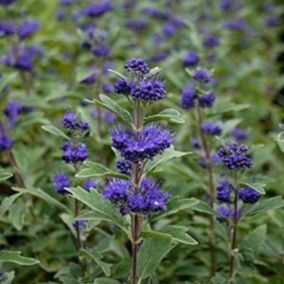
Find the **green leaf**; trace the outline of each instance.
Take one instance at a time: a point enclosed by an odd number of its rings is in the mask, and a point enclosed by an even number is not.
[[[192,210],[213,215],[215,214],[215,211],[206,203],[202,201],[199,201],[197,204],[192,207]]]
[[[284,201],[282,197],[281,196],[277,196],[275,197],[269,198],[261,201],[247,209],[244,213],[244,216],[253,216],[260,213],[267,213],[267,211],[284,207]]]
[[[183,124],[185,121],[182,117],[180,113],[176,110],[171,108],[168,108],[159,113],[158,114],[149,116],[145,118],[145,122],[147,123],[159,120],[165,120],[170,122],[179,124]]]
[[[129,125],[131,125],[132,121],[133,121],[131,116],[129,112],[115,101],[108,96],[102,94],[98,97],[100,97],[100,101],[95,99],[91,101],[91,102],[103,107],[114,113],[125,122]]]
[[[193,209],[198,205],[200,201],[195,198],[181,198],[177,196],[175,196],[168,202],[167,206],[167,210],[161,214],[160,214],[153,219],[155,220],[160,219],[177,213],[178,212],[182,210]]]
[[[253,189],[261,194],[265,194],[265,189],[263,188],[267,185],[263,183],[253,183],[241,182],[239,183],[249,187]]]
[[[21,252],[19,251],[12,251],[2,250],[0,253],[0,262],[7,263],[15,263],[21,265],[28,266],[37,264],[41,263],[39,261],[33,258],[25,257],[21,256]]]
[[[219,275],[214,276],[211,280],[211,283],[214,284],[227,284],[227,278],[224,277]]]
[[[13,271],[9,271],[11,272],[5,272],[5,273],[2,280],[1,284],[12,284],[15,277],[15,272]]]
[[[67,190],[72,193],[72,196],[89,207],[97,214],[99,219],[103,220],[112,224],[115,224],[121,228],[124,232],[128,233],[125,220],[119,213],[118,211],[114,209],[112,205],[109,201],[104,199],[101,194],[96,191],[92,191],[88,192],[83,189],[79,187],[75,188],[68,188]]]
[[[111,69],[108,69],[108,72],[112,73],[119,77],[123,79],[127,79],[125,76],[115,70]]]
[[[17,73],[12,73],[12,74],[1,76],[0,81],[0,94],[8,85],[9,83],[10,85],[10,81],[11,82],[17,77]]]
[[[1,203],[0,210],[0,216],[2,216],[9,208],[15,201],[18,197],[22,195],[22,193],[17,193],[13,195],[8,197],[4,198],[3,202]]]
[[[120,284],[120,282],[116,280],[108,278],[96,278],[93,284]]]
[[[89,69],[90,68],[82,68],[82,66],[78,67],[80,68],[76,68],[76,82],[79,83],[90,76],[94,74],[94,71]]]
[[[172,239],[175,241],[188,245],[197,245],[198,243],[197,241],[188,234],[186,233],[188,230],[188,228],[180,226],[175,226],[169,225],[164,227],[159,231],[171,235]]]
[[[280,132],[282,133],[279,133],[276,140],[279,147],[282,152],[284,153],[284,132]]]
[[[41,128],[45,131],[54,135],[65,139],[69,139],[69,137],[62,131],[53,125],[49,124],[45,124],[47,125],[43,125]]]
[[[100,177],[111,177],[109,176],[121,178],[128,179],[128,176],[124,175],[118,173],[113,171],[110,169],[99,163],[88,161],[84,163],[84,165],[85,167],[80,170],[76,175],[76,177],[81,178]]]
[[[215,107],[211,110],[213,111],[209,114],[209,116],[213,116],[223,114],[229,112],[236,112],[250,108],[250,105],[248,104],[239,104],[227,103],[225,104],[221,104],[217,105],[216,103]]]
[[[173,146],[166,150],[165,150],[163,154],[156,157],[151,163],[147,164],[147,165],[145,169],[146,174],[148,174],[154,170],[158,165],[163,164],[166,162],[176,158],[179,158],[186,155],[193,154],[190,152],[186,152],[176,151]]]
[[[171,249],[172,248],[171,241],[172,241],[170,235],[154,232],[146,232],[142,234],[144,241],[138,255],[138,271],[139,279],[138,283],[141,283],[142,279],[146,278],[156,271],[160,262]]]
[[[12,173],[7,171],[3,169],[0,169],[0,182],[4,181],[8,179],[14,175]]]
[[[111,267],[112,265],[101,260],[102,259],[102,255],[96,250],[95,249],[91,250],[87,249],[83,249],[82,252],[89,256],[89,257],[95,261],[98,266],[102,269],[105,275],[105,276],[109,277],[111,274]]]
[[[18,192],[25,194],[30,194],[44,200],[45,201],[49,204],[53,206],[63,210],[67,212],[71,213],[70,209],[64,205],[44,191],[38,188],[24,189],[26,188],[13,187],[12,189]]]
[[[247,235],[247,236],[243,241],[240,246],[241,251],[242,250],[247,249],[247,248],[251,250],[255,253],[259,252],[258,251],[262,246],[266,238],[267,228],[266,224],[262,225],[260,225]]]

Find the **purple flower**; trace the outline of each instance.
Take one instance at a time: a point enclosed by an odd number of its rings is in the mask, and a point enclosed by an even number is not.
[[[109,181],[103,192],[103,196],[107,199],[111,199],[110,200],[115,203],[120,203],[122,204],[127,201],[128,197],[132,187],[131,182],[127,180],[117,179],[113,179]]]
[[[199,61],[199,57],[198,56],[195,52],[191,51],[190,51],[185,54],[187,55],[185,55],[183,60],[185,67],[191,67],[197,65]]]
[[[120,160],[116,162],[116,166],[119,172],[122,174],[130,175],[132,171],[133,165],[132,167],[132,163],[126,160]]]
[[[150,70],[148,66],[145,62],[144,59],[140,58],[131,58],[130,60],[129,58],[124,66],[124,68],[128,71],[130,71],[142,74],[143,75],[149,74]]]
[[[165,20],[169,18],[169,13],[166,11],[159,10],[159,9],[154,7],[148,6],[150,7],[146,7],[143,11],[145,14],[156,19],[160,19]]]
[[[281,21],[280,17],[275,17],[271,16],[273,17],[267,17],[264,19],[264,23],[268,26],[273,27],[280,26],[281,22]]]
[[[135,31],[139,31],[144,30],[147,26],[148,22],[144,19],[128,19],[125,24],[126,27]]]
[[[6,107],[3,112],[6,117],[9,118],[10,124],[10,128],[13,128],[16,122],[19,115],[25,111],[25,110],[24,106],[19,102],[17,101],[9,101]]]
[[[112,50],[111,49],[108,45],[104,44],[100,44],[102,45],[99,45],[93,48],[92,52],[93,54],[94,55],[98,57],[108,57],[111,53]]]
[[[90,191],[91,189],[95,189],[97,186],[97,181],[93,179],[89,178],[91,179],[89,179],[84,183],[83,187],[86,191]]]
[[[232,7],[232,0],[221,0],[219,5],[222,10],[227,11],[231,9]]]
[[[198,98],[198,102],[200,107],[204,108],[208,108],[212,107],[215,101],[215,96],[213,92],[210,92]]]
[[[105,82],[104,84],[103,82],[102,89],[105,94],[109,94],[113,92],[113,85],[111,83]]]
[[[217,200],[221,202],[225,202],[230,203],[231,201],[231,194],[233,190],[233,186],[228,180],[222,179],[223,180],[219,180],[217,187],[217,197],[216,195]]]
[[[166,149],[170,147],[172,143],[172,136],[170,132],[159,127],[155,125],[148,125],[139,133],[135,133],[131,131],[126,131],[122,129],[116,129],[112,130],[113,147],[121,152],[122,157],[129,161],[136,162],[141,161],[145,159],[153,159],[157,155],[162,153]]]
[[[220,44],[220,40],[219,37],[218,37],[215,35],[211,35],[213,34],[209,35],[205,38],[203,42],[203,46],[209,48],[213,48],[219,45]]]
[[[88,86],[92,85],[96,83],[96,76],[94,73],[89,75],[88,76],[80,81],[80,83]]]
[[[56,15],[55,15],[57,20],[59,21],[63,21],[65,19],[66,15],[65,11],[61,9],[57,9],[56,11]]]
[[[84,230],[87,225],[87,220],[77,220],[79,221],[75,221],[73,224],[73,226],[75,229]]]
[[[0,22],[0,37],[8,36],[13,35],[16,31],[16,25],[14,23],[10,22]]]
[[[0,134],[0,151],[9,150],[13,147],[14,142],[10,137],[3,135]]]
[[[225,167],[232,171],[235,170],[249,169],[252,165],[252,159],[251,155],[246,152],[248,152],[248,148],[247,146],[243,144],[239,144],[235,142],[231,142],[226,145],[225,146],[220,148],[217,153]]]
[[[192,78],[197,81],[201,83],[209,83],[211,81],[212,77],[212,75],[209,70],[208,70],[204,68],[200,68],[200,67],[196,69],[193,73]]]
[[[7,66],[12,67],[19,70],[28,72],[32,71],[33,67],[33,62],[35,58],[43,54],[43,50],[41,47],[37,46],[33,46],[27,48],[21,49],[17,51],[17,57],[15,57],[14,52],[12,52],[2,58],[2,63]]]
[[[0,0],[0,5],[7,6],[12,4],[16,1],[14,0]]]
[[[166,22],[163,26],[163,32],[166,37],[170,37],[174,36],[176,32],[176,28],[174,24],[170,21]]]
[[[165,60],[168,56],[169,55],[164,52],[160,52],[160,53],[152,55],[153,56],[149,57],[148,61],[151,62],[159,62]]]
[[[130,94],[135,100],[152,101],[156,101],[164,99],[166,96],[166,92],[164,84],[160,81],[153,79],[154,80],[142,81],[131,89],[131,93]]]
[[[60,3],[58,3],[62,6],[71,6],[73,4],[73,0],[60,0]]]
[[[217,209],[217,217],[220,221],[231,217],[232,215],[231,209],[230,209],[228,205],[224,204],[220,206]]]
[[[209,122],[204,122],[201,127],[201,130],[205,133],[211,135],[217,135],[215,136],[221,135],[222,131],[222,128],[218,125],[214,123],[207,121]]]
[[[112,112],[105,110],[102,111],[102,116],[104,120],[107,124],[113,124],[115,122],[116,118],[116,117]],[[95,118],[98,118],[99,116],[98,112],[96,108],[94,108],[91,113]]]
[[[252,188],[250,187],[245,187],[240,189],[239,190],[239,198],[245,203],[253,204],[255,203],[260,199],[261,195],[261,194]]]
[[[69,176],[63,173],[58,173],[60,174],[55,175],[53,179],[53,184],[55,188],[58,193],[63,194],[63,195],[68,193],[69,192],[65,190],[66,188],[71,187],[71,180]]]
[[[237,127],[233,128],[233,129],[231,133],[234,138],[239,141],[243,141],[247,140],[249,135],[247,131],[244,130]]]
[[[185,86],[182,92],[181,101],[181,107],[185,109],[189,109],[195,107],[195,101],[197,97],[197,95],[196,91],[195,86],[191,86],[187,85],[188,86]]]
[[[77,120],[77,116],[75,112],[67,112],[64,116],[62,122],[64,128],[75,130],[77,128],[78,124]]]
[[[124,79],[120,78],[115,82],[114,87],[114,91],[118,94],[120,94],[129,95],[133,86],[132,85],[132,84],[128,81]]]
[[[246,22],[242,19],[234,19],[236,20],[232,20],[226,21],[223,25],[223,27],[227,29],[232,30],[238,31],[245,32],[249,30],[249,27],[248,27]]]
[[[68,112],[63,115],[62,123],[63,127],[72,131],[77,130],[85,131],[89,129],[89,125],[88,122],[84,121],[79,121],[76,113],[74,112]]]
[[[40,27],[40,25],[38,21],[28,21],[19,26],[18,30],[18,34],[21,40],[25,39],[30,36],[37,31]]]
[[[101,1],[101,3],[95,4],[91,4],[82,10],[84,15],[90,17],[99,17],[113,9],[111,1],[107,1],[109,0],[105,1]]]
[[[89,151],[86,145],[82,143],[81,143],[77,145],[72,145],[70,142],[66,142],[61,148],[63,151],[62,159],[67,163],[76,163],[85,161],[89,156]]]
[[[159,188],[152,180],[148,178],[144,178],[141,183],[140,188],[134,188],[130,181],[123,180],[119,179],[111,179],[105,188],[103,193],[104,197],[111,200],[114,204],[120,208],[120,212],[124,215],[129,212],[141,213],[146,215],[160,211],[166,209],[166,204],[169,198],[170,197],[168,193],[163,193]]]
[[[202,148],[200,147],[202,147],[200,142],[199,139],[195,138],[192,138],[190,142],[192,147],[197,150],[200,149]]]

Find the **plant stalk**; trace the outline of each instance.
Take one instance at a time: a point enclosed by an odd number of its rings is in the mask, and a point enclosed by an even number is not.
[[[141,230],[142,220],[138,214],[131,214],[131,240],[132,244],[131,263],[131,284],[138,284],[137,263],[137,259],[139,247],[139,243]],[[141,114],[140,103],[136,101],[134,108],[134,125],[133,129],[138,135],[141,130],[143,126],[143,118]],[[133,173],[132,180],[133,186],[135,191],[139,190],[140,183],[143,175],[143,167],[140,167],[138,163],[135,163],[133,167]]]

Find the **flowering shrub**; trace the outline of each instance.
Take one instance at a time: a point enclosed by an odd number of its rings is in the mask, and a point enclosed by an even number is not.
[[[37,1],[0,0],[0,36],[1,40],[0,73],[0,216],[1,223],[0,283],[123,284],[166,283],[282,283],[283,228],[283,156],[284,148],[282,123],[283,91],[283,3],[279,1],[178,1],[80,0]]]

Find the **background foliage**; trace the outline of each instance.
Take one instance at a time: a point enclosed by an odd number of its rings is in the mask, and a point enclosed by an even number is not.
[[[207,177],[198,162],[199,158],[192,148],[189,141],[196,133],[194,114],[180,108],[180,98],[183,87],[192,81],[184,65],[183,58],[188,50],[194,50],[200,57],[200,65],[214,70],[214,89],[217,99],[216,104],[209,110],[208,117],[215,122],[221,122],[224,130],[220,140],[230,139],[231,131],[237,125],[249,132],[248,144],[254,148],[254,168],[246,175],[249,182],[258,184],[259,191],[265,183],[265,194],[258,205],[247,209],[247,216],[240,226],[240,237],[238,257],[238,274],[234,283],[283,283],[283,261],[284,251],[283,234],[284,218],[283,199],[283,140],[281,135],[283,115],[283,83],[283,24],[278,26],[267,26],[264,21],[270,15],[283,15],[284,7],[280,0],[273,12],[266,9],[269,1],[232,1],[241,8],[230,12],[220,9],[218,1],[136,1],[113,1],[113,9],[99,18],[91,19],[90,23],[106,35],[106,41],[113,51],[107,59],[96,58],[81,47],[87,36],[80,27],[84,24],[84,19],[74,20],[70,15],[86,6],[90,1],[75,1],[71,7],[60,7],[56,0],[24,0],[7,7],[0,6],[0,19],[20,23],[30,18],[40,21],[40,29],[31,37],[24,41],[27,46],[34,44],[42,46],[45,52],[34,62],[32,72],[24,72],[0,64],[0,109],[4,110],[9,100],[17,100],[32,110],[20,115],[9,134],[15,142],[11,151],[0,152],[0,171],[1,205],[0,209],[1,245],[0,260],[3,273],[1,283],[90,283],[99,284],[126,283],[130,265],[130,244],[127,236],[129,221],[101,197],[100,193],[108,177],[117,174],[115,167],[115,153],[111,148],[110,129],[124,120],[129,122],[126,110],[130,110],[126,100],[111,92],[104,97],[99,95],[106,91],[101,89],[104,83],[114,83],[117,76],[109,71],[100,75],[100,81],[90,87],[80,83],[87,75],[102,69],[105,63],[112,62],[111,68],[123,73],[123,66],[127,58],[144,57],[151,67],[159,66],[162,70],[160,76],[166,84],[168,96],[166,100],[151,107],[148,121],[158,119],[174,133],[176,152],[167,152],[157,167],[150,168],[151,173],[172,196],[167,211],[151,217],[144,229],[143,237],[144,241],[140,259],[139,273],[146,283],[226,283],[225,276],[228,262],[226,225],[217,222],[218,272],[213,279],[208,277],[209,256],[208,245],[208,214],[216,214],[208,206],[206,197]],[[90,135],[86,141],[91,153],[88,161],[75,176],[74,169],[62,163],[60,147],[65,137],[60,122],[65,111],[74,111],[90,123]],[[74,175],[73,198],[59,195],[55,190],[52,180],[54,175],[63,171]],[[146,7],[156,7],[182,20],[183,24],[170,35],[165,26],[165,20],[145,13]],[[83,232],[84,249],[78,252],[74,240],[75,232],[73,224],[76,218],[89,221]],[[86,99],[99,101],[100,105],[114,112],[116,120],[110,123],[94,114],[95,103],[86,103]],[[224,21],[239,18],[245,20],[249,28],[244,31],[223,28]],[[1,37],[0,44],[1,55],[7,54],[16,39],[9,37]],[[79,188],[89,176],[97,179],[98,186],[96,190],[87,192]],[[220,44],[213,48],[205,48],[203,42],[208,34],[219,36]],[[85,278],[81,278],[78,262],[78,253],[87,271]],[[140,28],[129,28],[126,23],[128,19],[140,20]],[[81,205],[80,216],[74,216],[74,199],[79,200]],[[64,9],[65,20],[58,20],[58,9]],[[216,167],[216,180],[224,170]],[[216,139],[212,142],[217,149],[221,142]],[[158,35],[162,35],[165,39],[159,43]],[[126,2],[134,7],[125,9]],[[163,110],[162,115],[154,117]],[[6,118],[1,114],[2,122]]]

